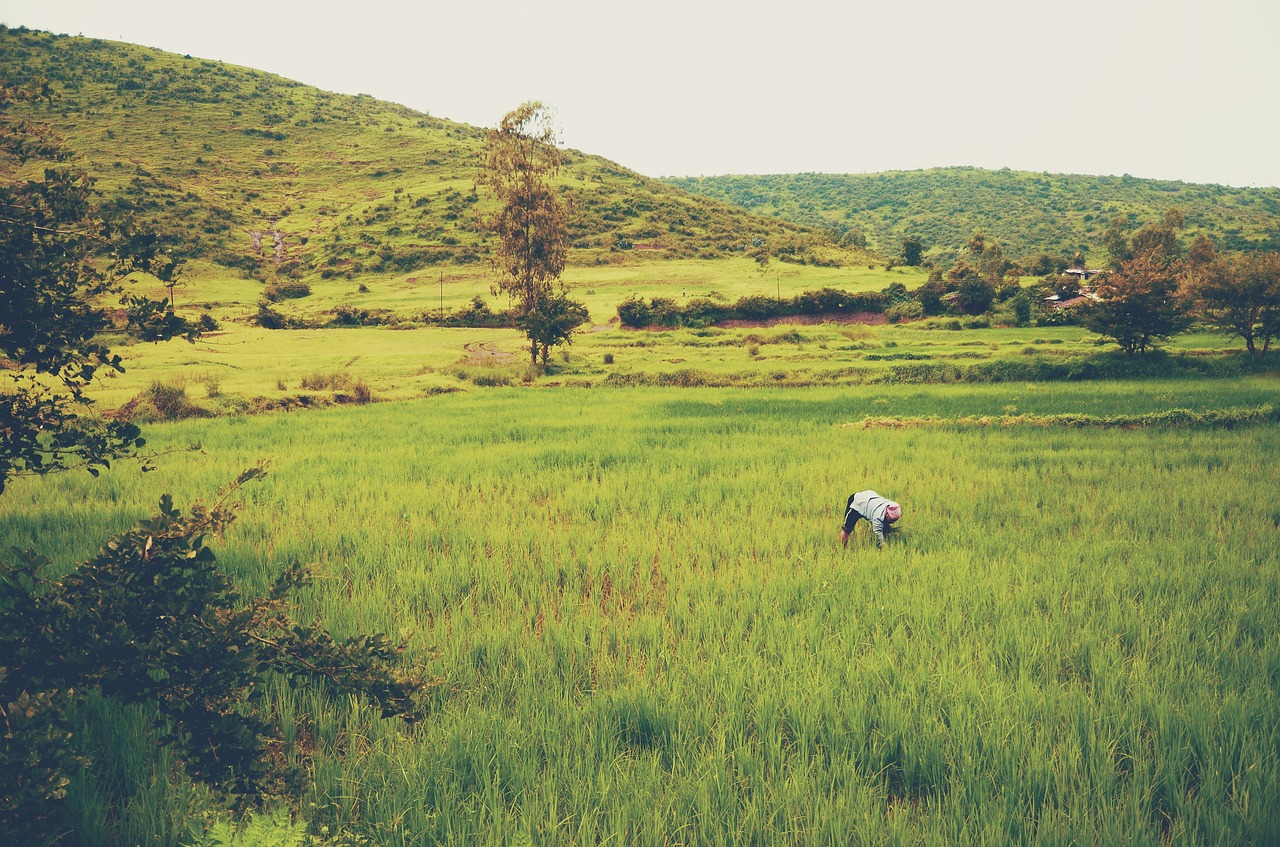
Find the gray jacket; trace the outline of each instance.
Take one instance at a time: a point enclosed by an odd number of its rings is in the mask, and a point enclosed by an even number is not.
[[[891,501],[872,490],[865,490],[855,493],[850,499],[848,505],[850,512],[846,514],[845,531],[850,533],[858,517],[865,518],[869,521],[876,538],[877,547],[881,546],[891,528],[890,522],[884,517],[888,506]],[[851,513],[856,512],[856,517]]]

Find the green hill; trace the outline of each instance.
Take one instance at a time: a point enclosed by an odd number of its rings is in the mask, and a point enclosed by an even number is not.
[[[487,244],[475,224],[477,158],[486,130],[444,120],[368,96],[338,95],[252,69],[120,43],[0,27],[0,78],[17,83],[45,77],[54,85],[53,103],[12,107],[15,114],[44,120],[64,135],[111,208],[132,212],[166,235],[178,254],[210,260],[255,275],[331,276],[375,272],[407,272],[444,263],[471,263],[483,258]],[[635,173],[601,158],[570,150],[560,177],[563,194],[572,203],[572,264],[587,265],[617,261],[632,250],[649,258],[715,258],[743,253],[757,238],[792,249],[800,257],[831,253],[825,234],[702,197]]]
[[[813,174],[684,178],[666,180],[672,185],[760,213],[810,226],[863,234],[871,247],[890,255],[898,253],[904,236],[920,237],[932,258],[950,259],[976,229],[1001,242],[1008,256],[1030,258],[1042,252],[1069,256],[1080,250],[1100,260],[1105,254],[1102,237],[1113,218],[1123,217],[1135,225],[1159,221],[1169,207],[1178,207],[1185,216],[1188,234],[1205,231],[1223,248],[1234,250],[1280,249],[1280,189],[1237,188],[1110,176],[1084,176],[966,168],[948,168],[867,175]]]

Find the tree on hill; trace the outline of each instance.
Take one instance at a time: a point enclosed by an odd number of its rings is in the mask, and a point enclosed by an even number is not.
[[[924,250],[923,242],[918,238],[914,236],[907,236],[902,241],[901,248],[901,252],[903,259],[903,264],[913,267],[919,266],[921,262]]]
[[[488,133],[478,182],[491,190],[501,205],[498,211],[483,222],[498,237],[496,264],[501,274],[497,287],[516,301],[517,320],[521,322],[529,341],[532,363],[536,363],[544,346],[568,339],[568,333],[556,334],[543,331],[555,322],[547,320],[556,309],[550,303],[556,297],[555,286],[563,271],[567,255],[567,214],[551,183],[562,162],[550,111],[542,103],[530,100],[507,114],[497,128]],[[576,313],[560,309],[561,319]]]
[[[1128,233],[1129,219],[1120,215],[1112,221],[1103,237],[1110,256],[1111,267],[1116,270],[1135,257],[1159,253],[1171,261],[1180,258],[1183,252],[1178,232],[1184,226],[1184,217],[1175,206],[1166,211],[1163,222],[1143,226],[1130,237]]]
[[[1203,324],[1209,328],[1242,338],[1250,354],[1265,355],[1280,331],[1280,253],[1219,256],[1196,267],[1187,286],[1188,300]]]
[[[1118,270],[1104,274],[1096,280],[1093,289],[1093,300],[1082,312],[1082,322],[1090,330],[1113,340],[1129,355],[1143,353],[1158,341],[1168,338],[1188,328],[1190,320],[1177,296],[1179,286],[1180,262],[1171,259],[1158,248],[1135,256],[1121,264]]]

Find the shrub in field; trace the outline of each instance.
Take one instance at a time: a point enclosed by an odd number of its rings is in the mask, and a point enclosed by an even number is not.
[[[779,299],[762,295],[749,295],[741,298],[733,304],[732,310],[735,315],[741,318],[751,320],[762,320],[780,315],[782,311]]]
[[[451,327],[490,328],[516,328],[517,318],[511,311],[505,310],[493,311],[484,299],[476,296],[465,306],[442,317],[428,313],[420,316],[425,321]]]
[[[418,671],[402,668],[396,647],[379,634],[338,641],[318,625],[295,622],[290,596],[309,579],[306,570],[296,565],[285,568],[262,597],[243,597],[219,566],[205,539],[219,536],[235,517],[225,497],[263,472],[258,468],[242,474],[212,508],[196,505],[185,516],[164,496],[157,515],[109,541],[99,554],[58,579],[45,576],[50,561],[30,551],[0,565],[0,706],[7,730],[0,738],[0,770],[25,776],[0,796],[0,826],[9,837],[37,845],[57,832],[67,785],[85,761],[67,714],[91,692],[120,704],[151,704],[157,711],[158,741],[178,753],[185,775],[254,804],[271,795],[297,792],[303,773],[268,749],[283,742],[279,716],[267,713],[261,694],[270,675],[327,686],[332,691],[363,694],[376,703],[384,717],[419,718],[426,685]]]
[[[652,297],[650,303],[651,322],[658,325],[669,326],[677,325],[681,322],[682,312],[674,298],[662,297]]]
[[[291,322],[282,314],[270,306],[269,301],[260,301],[258,310],[254,317],[254,322],[262,328],[275,330],[288,328]]]
[[[924,316],[924,307],[917,301],[904,301],[893,304],[885,310],[885,314],[890,323],[895,324],[920,318]]]
[[[308,283],[292,280],[286,280],[268,285],[263,292],[263,297],[270,302],[278,302],[283,299],[298,299],[310,296],[312,291]]]
[[[316,372],[302,377],[299,384],[302,389],[312,391],[322,391],[329,390],[338,391],[353,390],[356,385],[362,381],[345,372]]]
[[[632,297],[619,304],[617,311],[620,321],[624,326],[638,327],[649,326],[652,322],[652,310],[646,302],[638,298]]]
[[[116,414],[118,418],[142,422],[175,421],[192,418],[210,417],[213,413],[195,404],[188,396],[184,386],[166,383],[156,382],[119,409]],[[216,396],[217,388],[210,396]]]

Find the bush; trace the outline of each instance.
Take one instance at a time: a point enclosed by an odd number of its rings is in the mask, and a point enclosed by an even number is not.
[[[263,293],[264,298],[273,303],[285,299],[300,299],[311,295],[312,291],[308,283],[289,280],[280,282],[267,286]]]
[[[305,763],[290,763],[279,753],[284,727],[255,697],[273,675],[295,685],[314,685],[332,698],[363,693],[384,716],[414,720],[424,716],[429,681],[402,662],[395,644],[381,634],[338,640],[319,624],[293,620],[294,595],[310,578],[306,569],[296,564],[285,569],[262,596],[243,596],[205,542],[220,535],[234,515],[224,500],[239,486],[264,473],[254,468],[242,474],[211,509],[196,505],[184,516],[165,494],[158,514],[108,541],[93,558],[50,578],[51,561],[29,550],[0,563],[0,653],[6,666],[0,684],[4,731],[0,736],[0,765],[7,777],[0,798],[0,830],[5,844],[53,844],[69,834],[77,813],[65,806],[66,787],[88,762],[83,730],[73,734],[72,708],[98,697],[122,706],[141,703],[150,710],[159,743],[176,751],[186,776],[251,803],[268,794],[294,794],[303,783]]]
[[[267,301],[263,301],[259,303],[259,308],[254,318],[254,322],[260,327],[272,330],[283,329],[287,328],[289,324],[288,319],[281,313],[271,308]]]
[[[762,320],[780,315],[782,313],[778,299],[762,295],[749,295],[739,299],[734,305],[733,310],[740,318],[751,320]]]
[[[1025,291],[1020,291],[1010,302],[1015,318],[1016,326],[1023,327],[1027,326],[1030,322],[1032,304],[1030,295]]]
[[[886,309],[884,313],[890,322],[895,324],[921,318],[924,314],[924,309],[921,303],[914,301],[897,302]]]
[[[211,412],[195,404],[188,398],[185,388],[178,385],[155,382],[151,386],[127,403],[117,414],[122,417],[137,421],[176,421],[191,418],[211,417]]]
[[[632,296],[618,306],[617,311],[620,321],[624,326],[643,327],[652,324],[652,310],[644,301]]]
[[[680,307],[673,298],[663,297],[652,297],[650,303],[651,319],[653,323],[665,326],[677,325],[681,323],[682,313]]]

